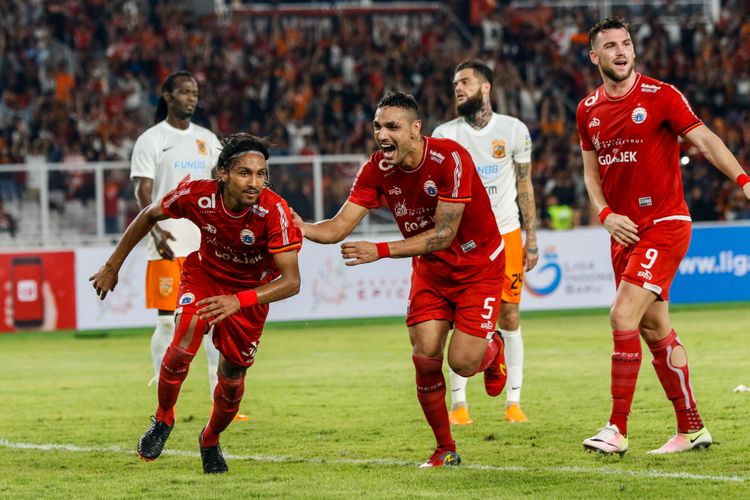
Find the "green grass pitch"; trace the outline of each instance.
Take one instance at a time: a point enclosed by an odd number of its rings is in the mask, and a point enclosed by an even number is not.
[[[501,420],[505,394],[493,399],[484,394],[481,376],[469,382],[469,403],[475,425],[453,429],[464,464],[458,468],[423,470],[416,467],[430,455],[434,440],[416,400],[408,337],[402,320],[374,320],[269,326],[263,337],[255,366],[248,371],[242,410],[252,421],[234,424],[221,436],[230,471],[223,476],[204,476],[197,451],[197,434],[208,419],[209,401],[205,356],[199,352],[177,405],[177,423],[161,459],[148,463],[138,460],[134,448],[156,406],[155,388],[145,386],[150,377],[149,331],[32,333],[0,335],[0,498],[244,498],[249,497],[358,498],[750,498],[750,435],[747,431],[750,394],[731,391],[738,384],[750,385],[747,357],[750,320],[747,304],[697,308],[673,308],[672,321],[688,351],[699,408],[717,443],[709,449],[672,456],[651,457],[644,453],[661,445],[674,431],[674,414],[654,374],[646,347],[630,424],[630,451],[622,458],[584,453],[580,442],[604,424],[609,414],[609,360],[611,341],[606,311],[525,314],[523,323],[526,357],[523,403],[531,422],[511,425]]]

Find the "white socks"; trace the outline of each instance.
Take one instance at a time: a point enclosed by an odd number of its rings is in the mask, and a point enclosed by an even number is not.
[[[213,331],[213,327],[208,333],[204,335],[203,342],[204,349],[207,357],[208,375],[211,401],[213,401],[213,397],[215,388],[218,383],[218,373],[219,353],[212,341]]]
[[[460,406],[466,405],[466,389],[468,378],[456,374],[453,370],[449,368],[449,372],[451,395],[451,401],[452,403],[451,410],[453,410]]]
[[[505,387],[507,403],[519,403],[520,399],[523,376],[524,348],[521,332],[521,328],[519,325],[518,329],[510,331],[500,329],[505,343],[505,360],[508,377],[507,382]]]
[[[156,326],[151,339],[151,355],[154,372],[154,378],[149,382],[149,386],[156,382],[158,382],[162,360],[173,338],[175,326],[173,315],[157,315]]]

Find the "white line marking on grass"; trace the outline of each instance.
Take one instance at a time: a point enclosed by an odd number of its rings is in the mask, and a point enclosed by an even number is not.
[[[597,474],[602,475],[671,479],[687,479],[707,481],[732,482],[746,482],[748,478],[737,476],[703,475],[681,472],[666,472],[654,470],[622,470],[609,468],[557,467],[496,466],[476,464],[469,464],[460,466],[465,469],[486,470],[505,472]],[[249,460],[270,463],[294,463],[362,465],[407,466],[413,467],[419,464],[414,462],[393,460],[371,459],[324,459],[308,458],[280,455],[241,455],[225,453],[225,458],[237,460]],[[86,447],[69,444],[47,444],[17,443],[4,439],[0,439],[0,447],[19,449],[47,451],[60,451],[94,453],[125,453],[135,455],[135,450],[126,448],[116,445],[101,447]],[[162,455],[192,457],[196,458],[201,455],[195,451],[177,450],[165,450]]]

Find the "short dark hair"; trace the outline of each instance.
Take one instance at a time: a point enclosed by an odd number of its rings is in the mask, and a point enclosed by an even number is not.
[[[161,93],[170,92],[174,91],[176,78],[187,77],[191,79],[196,80],[193,74],[186,70],[180,70],[170,74],[163,82],[161,88]],[[160,95],[155,114],[155,123],[158,123],[166,119],[168,113],[167,104],[162,94]]]
[[[589,41],[590,49],[593,49],[593,42],[600,32],[612,29],[624,29],[629,32],[630,25],[622,17],[616,16],[611,16],[598,21],[589,31]]]
[[[390,107],[396,107],[407,110],[411,110],[417,117],[419,111],[416,99],[410,94],[398,91],[392,91],[383,96],[377,103],[377,108]]]
[[[485,80],[492,85],[493,83],[493,74],[491,68],[484,63],[480,61],[476,60],[467,60],[457,65],[455,69],[454,74],[462,70],[466,69],[470,69],[480,76]]]
[[[267,161],[270,157],[266,143],[263,139],[247,133],[236,133],[226,137],[221,141],[222,145],[222,150],[217,161],[217,168],[225,171],[231,169],[234,160],[244,153],[255,151],[262,154]]]

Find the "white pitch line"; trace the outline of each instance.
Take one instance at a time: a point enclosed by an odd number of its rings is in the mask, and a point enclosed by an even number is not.
[[[541,467],[537,468],[518,466],[496,466],[476,464],[466,464],[460,468],[506,472],[598,474],[603,475],[671,479],[686,479],[725,482],[746,482],[748,478],[737,476],[704,475],[681,472],[665,472],[653,470],[623,470],[607,468],[561,467]],[[241,455],[225,453],[224,456],[229,459],[277,463],[295,463],[359,465],[410,466],[417,466],[415,462],[393,460],[371,459],[324,459],[308,458],[280,455]],[[17,443],[4,439],[0,439],[0,447],[19,449],[46,451],[60,451],[94,453],[123,453],[135,455],[135,450],[127,449],[117,445],[101,447],[85,447],[68,444],[47,444]],[[195,451],[179,450],[164,450],[163,455],[194,457],[200,457],[199,453]]]

